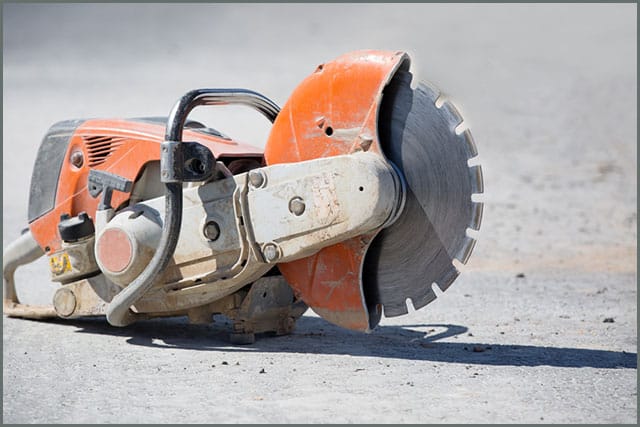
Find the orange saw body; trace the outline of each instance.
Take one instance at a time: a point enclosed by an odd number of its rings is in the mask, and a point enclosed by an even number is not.
[[[460,132],[462,119],[454,106],[429,83],[411,87],[410,59],[406,53],[369,50],[349,53],[318,66],[293,92],[282,108],[259,93],[243,89],[197,89],[182,96],[166,118],[71,120],[54,125],[42,141],[32,176],[27,231],[5,249],[3,267],[5,315],[29,318],[103,316],[114,326],[124,326],[144,318],[186,315],[195,323],[210,322],[213,314],[224,314],[233,321],[232,343],[251,343],[260,332],[289,333],[308,306],[330,323],[368,333],[383,318],[406,314],[409,299],[417,309],[434,300],[433,285],[446,289],[459,274],[453,261],[466,262],[476,242],[467,230],[479,230],[483,204],[471,200],[472,194],[483,193],[481,168],[469,163],[478,154],[469,130]],[[273,123],[264,150],[243,144],[187,117],[194,108],[234,104],[252,108]],[[15,269],[44,255],[49,258],[51,280],[60,284],[50,306],[34,306],[18,301],[13,277]]]
[[[285,105],[274,125],[265,150],[267,164],[288,163],[361,151],[370,151],[381,154],[377,125],[383,89],[399,67],[409,68],[409,57],[402,52],[361,51],[345,55],[329,63],[318,66],[313,74],[306,79],[298,86]],[[316,312],[331,322],[350,329],[365,331],[369,330],[369,315],[362,287],[361,273],[366,251],[376,231],[325,248],[310,257],[280,265],[280,269],[291,285]],[[342,108],[334,108],[338,99],[349,101],[340,103]]]

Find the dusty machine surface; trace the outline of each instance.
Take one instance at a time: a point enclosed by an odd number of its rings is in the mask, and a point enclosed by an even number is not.
[[[406,315],[408,299],[417,310],[435,299],[432,284],[445,291],[460,273],[455,263],[466,263],[473,249],[482,214],[482,204],[471,197],[483,191],[482,176],[473,139],[454,106],[431,85],[413,82],[406,52],[357,51],[320,65],[297,87],[282,109],[259,93],[242,89],[197,89],[181,97],[167,118],[140,118],[124,120],[69,120],[52,125],[42,141],[33,171],[28,211],[28,229],[3,251],[4,314],[8,316],[30,318],[104,316],[113,326],[126,326],[140,319],[187,315],[192,322],[212,322],[212,314],[223,314],[233,321],[232,343],[251,343],[260,332],[289,333],[308,306],[329,322],[350,329],[366,332],[376,327],[382,317]],[[187,117],[196,106],[248,105],[274,123],[264,149],[253,148]],[[32,306],[18,301],[13,276],[17,268],[42,256],[48,257],[52,281],[61,283],[50,306]]]

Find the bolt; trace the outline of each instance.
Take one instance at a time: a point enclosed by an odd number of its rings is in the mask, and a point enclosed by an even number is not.
[[[56,311],[60,316],[65,317],[70,316],[74,312],[77,303],[76,298],[72,290],[67,288],[61,288],[55,293],[54,298],[54,307]]]
[[[268,243],[266,244],[265,244],[262,251],[265,258],[267,262],[271,263],[275,261],[279,258],[280,255],[278,246],[274,243]]]
[[[70,160],[71,164],[77,168],[81,168],[83,164],[83,153],[80,151],[74,151],[71,155]]]
[[[220,235],[220,229],[218,224],[214,221],[208,221],[205,225],[203,231],[204,236],[211,241],[214,241],[218,239]]]
[[[289,208],[290,212],[297,216],[299,216],[303,214],[305,210],[305,205],[304,200],[300,197],[296,196],[289,201]]]
[[[266,182],[266,177],[263,171],[258,169],[254,170],[251,170],[248,175],[250,184],[255,188],[260,188],[264,186]]]

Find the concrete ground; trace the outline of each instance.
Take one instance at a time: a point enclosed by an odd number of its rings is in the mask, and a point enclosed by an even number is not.
[[[59,120],[82,117],[129,117],[166,114],[180,94],[195,87],[249,87],[282,105],[296,85],[320,63],[352,50],[372,48],[409,51],[415,75],[443,89],[460,108],[476,139],[482,162],[486,187],[484,220],[477,247],[461,277],[430,306],[401,318],[385,319],[372,334],[358,334],[331,325],[309,311],[289,337],[261,337],[253,346],[231,346],[225,339],[228,326],[223,319],[209,326],[191,326],[183,319],[145,321],[123,329],[110,327],[104,319],[45,322],[3,318],[3,419],[4,423],[185,422],[232,423],[337,422],[432,423],[637,423],[637,5],[487,5],[483,4],[325,5],[34,5],[3,4],[3,247],[16,238],[26,222],[29,181],[38,144],[49,126]],[[195,116],[233,136],[263,146],[269,123],[240,108],[226,112],[207,110]],[[19,296],[28,303],[48,303],[56,287],[49,282],[45,259],[18,271]]]

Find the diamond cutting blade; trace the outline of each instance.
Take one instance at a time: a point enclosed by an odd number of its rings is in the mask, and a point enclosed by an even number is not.
[[[454,259],[466,264],[476,240],[467,234],[467,229],[479,230],[482,214],[482,204],[473,202],[470,195],[483,192],[482,172],[480,166],[468,166],[468,160],[476,156],[477,152],[469,130],[457,134],[456,129],[463,120],[455,107],[448,100],[438,107],[436,102],[440,96],[439,91],[430,85],[420,83],[415,90],[410,87],[412,76],[409,72],[399,71],[385,89],[379,116],[379,133],[381,146],[387,159],[394,164],[404,177],[406,201],[403,211],[395,222],[377,235],[368,250],[362,272],[363,287],[373,326],[378,323],[381,313],[377,308],[382,304],[386,318],[408,313],[406,302],[408,297],[417,310],[435,299],[432,283],[436,283],[444,292],[460,273],[453,263]]]

